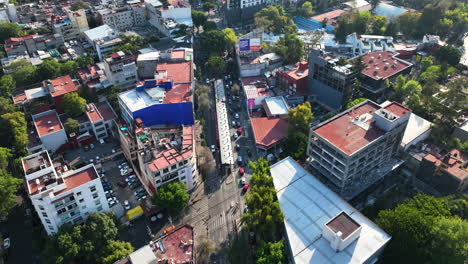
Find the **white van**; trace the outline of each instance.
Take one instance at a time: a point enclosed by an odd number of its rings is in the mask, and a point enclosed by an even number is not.
[[[105,144],[105,141],[103,139],[99,139],[100,144]]]

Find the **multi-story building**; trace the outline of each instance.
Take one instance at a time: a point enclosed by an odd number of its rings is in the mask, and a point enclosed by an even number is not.
[[[170,6],[167,8],[160,8],[156,10],[156,21],[154,18],[150,17],[150,23],[155,27],[163,34],[169,37],[173,37],[172,32],[176,30],[178,25],[181,24],[187,25],[188,27],[192,27],[193,25],[191,14],[191,6],[186,7],[176,6]],[[154,14],[150,13],[151,16]]]
[[[119,37],[119,33],[111,28],[111,27],[105,24],[98,27],[88,30],[84,32],[86,39],[89,43],[95,49],[101,62],[107,54],[111,53],[112,49],[120,44],[122,40]]]
[[[106,138],[113,133],[112,130],[114,122],[117,118],[116,114],[108,102],[109,101],[103,101],[96,104],[91,103],[86,106],[86,119],[80,120],[80,133],[89,132],[94,135],[97,140]]]
[[[105,74],[112,85],[119,86],[124,89],[126,89],[134,86],[134,85],[138,80],[137,73],[137,69],[135,61],[135,57],[122,51],[112,53],[112,54],[103,61]]]
[[[43,35],[35,34],[25,36],[17,37],[13,37],[5,40],[4,50],[5,49],[7,56],[13,56],[28,55],[33,56],[35,52],[39,51],[43,51],[56,48],[63,44],[63,40],[61,36],[57,34],[45,34]]]
[[[385,176],[398,167],[403,162],[395,158],[410,116],[411,110],[396,102],[389,103],[383,107],[367,99],[365,102],[343,112],[311,129],[307,154],[310,167],[322,176],[322,180],[345,199],[349,200],[355,198],[369,188],[383,181]]]
[[[122,31],[130,29],[135,26],[139,26],[144,25],[146,21],[145,16],[145,7],[138,2],[132,3],[134,4],[117,7],[98,10],[98,18],[101,23],[107,25],[116,30]]]
[[[76,39],[80,37],[84,31],[89,30],[89,28],[84,9],[82,9],[75,11],[67,10],[67,16],[61,16],[55,17],[52,21],[54,25],[53,26],[54,33],[58,34],[62,37],[63,41],[68,41],[72,39]]]
[[[276,76],[277,80],[276,82],[277,86],[285,91],[290,95],[309,95],[307,84],[309,69],[309,65],[305,60],[294,65],[290,65],[282,67],[276,72]]]
[[[91,91],[95,91],[107,88],[111,86],[112,86],[112,84],[108,79],[104,72],[104,64],[102,63],[98,63],[95,65],[88,65],[87,67],[79,69],[78,72],[78,76],[79,76],[82,83]]]
[[[89,27],[85,11],[84,9],[80,9],[75,11],[69,10],[67,10],[67,13],[68,17],[73,25],[77,28],[80,33],[82,33],[90,29],[89,28]]]
[[[9,5],[8,0],[3,0],[1,1],[0,2],[0,21],[5,22],[18,23],[18,18],[15,6],[14,4],[10,4]]]
[[[332,55],[321,50],[312,50],[309,63],[309,80],[308,85],[310,90],[316,97],[319,102],[332,109],[340,109],[343,103],[352,91],[357,73],[352,69],[352,65],[346,62],[344,65],[340,64],[340,60]]]
[[[25,55],[21,56],[11,56],[3,58],[0,59],[1,65],[2,65],[2,69],[4,74],[11,74],[13,73],[21,67],[11,67],[17,63],[14,62],[24,61],[28,61],[31,65],[36,66],[42,64],[43,60],[37,57],[31,57],[28,55]]]
[[[384,94],[389,87],[395,80],[398,75],[405,75],[410,73],[412,66],[412,64],[396,57],[398,53],[387,51],[383,51],[381,52],[371,52],[362,56],[362,59],[366,67],[360,72],[363,77],[361,84],[361,90],[364,94],[364,97],[373,100],[379,101],[380,97]]]
[[[68,137],[56,111],[50,110],[32,116],[33,121],[35,129],[37,133],[38,138],[41,142],[40,146],[30,150],[27,150],[31,153],[40,150],[47,150],[53,152],[60,148],[64,144],[68,142]]]
[[[47,80],[43,82],[43,86],[47,89],[50,95],[58,113],[60,114],[64,112],[61,104],[64,96],[69,93],[77,92],[79,89],[69,74],[65,76],[62,76],[52,80]]]
[[[61,225],[66,223],[73,224],[81,224],[91,212],[104,212],[109,210],[109,206],[102,185],[101,181],[93,164],[90,164],[75,170],[71,170],[67,165],[63,165],[60,161],[52,161],[47,151],[44,151],[28,156],[22,159],[22,163],[25,176],[25,184],[28,194],[35,209],[48,235],[56,233]]]

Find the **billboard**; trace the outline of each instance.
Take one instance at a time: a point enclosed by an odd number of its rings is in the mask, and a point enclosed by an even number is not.
[[[260,39],[256,38],[254,39],[240,39],[239,42],[239,50],[242,51],[259,51],[261,47],[261,43]]]

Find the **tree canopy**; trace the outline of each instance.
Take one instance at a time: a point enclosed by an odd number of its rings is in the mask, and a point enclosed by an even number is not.
[[[273,242],[264,242],[262,241],[256,251],[256,264],[279,264],[288,263],[287,254],[286,249],[284,244],[284,240],[281,240],[275,243]]]
[[[67,115],[68,116],[74,118],[72,117],[77,117],[84,113],[86,105],[86,100],[78,95],[78,93],[74,92],[73,93],[69,93],[64,96],[61,102],[61,105]]]
[[[199,11],[192,9],[192,18],[194,26],[197,27],[203,26],[207,21],[207,18],[204,12],[200,11]]]
[[[88,65],[94,65],[94,58],[90,56],[79,56],[76,61],[78,65],[78,67],[82,68],[87,66]]]
[[[117,225],[118,223],[112,211],[102,214],[92,213],[90,214],[83,225],[70,226],[66,224],[61,227],[57,233],[47,238],[46,245],[45,255],[51,259],[53,263],[96,263],[111,264],[134,251],[130,243],[117,240],[118,230]]]
[[[0,25],[0,41],[3,42],[7,39],[12,37],[16,37],[19,36],[22,30],[22,29],[18,24],[14,23],[5,22],[1,22]]]
[[[437,51],[436,56],[440,61],[448,63],[450,65],[455,66],[459,64],[462,53],[456,48],[452,46],[443,46]]]
[[[288,119],[289,123],[288,134],[283,143],[284,155],[291,156],[295,159],[304,159],[306,156],[307,145],[309,132],[310,124],[313,118],[313,114],[311,110],[311,106],[310,102],[306,101],[305,103],[299,105],[295,108],[289,110]]]
[[[76,11],[80,9],[84,9],[89,8],[89,7],[88,3],[85,2],[81,0],[78,1],[72,4],[71,10],[74,11]]]
[[[70,118],[67,118],[66,122],[64,124],[65,130],[66,130],[68,134],[74,133],[78,133],[79,131],[80,125],[78,121],[74,119]]]
[[[284,63],[286,64],[299,62],[303,58],[305,53],[303,41],[295,34],[286,34],[278,40],[275,46],[274,51],[282,57]]]
[[[205,66],[206,66],[206,70],[211,76],[218,77],[222,74],[224,73],[225,69],[226,66],[223,58],[218,56],[211,56],[208,60]]]
[[[19,187],[22,182],[22,180],[14,177],[7,171],[4,169],[0,169],[0,207],[0,217],[7,216],[10,210],[15,206],[16,202],[16,193]]]
[[[232,47],[233,47],[237,44],[237,40],[238,40],[234,30],[231,28],[226,28],[221,31],[224,33],[224,36],[227,44],[228,45]]]
[[[367,100],[367,98],[358,98],[350,102],[346,105],[346,109],[349,109]]]
[[[25,114],[21,112],[10,112],[2,115],[0,120],[4,121],[5,126],[2,127],[6,128],[2,133],[2,140],[6,140],[8,142],[13,142],[13,144],[10,143],[6,145],[14,145],[15,150],[21,153],[24,153],[27,145],[29,141],[27,131],[27,123],[25,119]]]
[[[174,181],[169,183],[158,189],[155,195],[151,197],[151,201],[160,208],[171,213],[175,213],[181,210],[186,206],[189,199],[187,192],[186,185],[182,182],[178,181]]]
[[[13,92],[14,91],[16,87],[16,83],[12,76],[10,75],[5,75],[0,78],[0,96],[5,97],[11,97]]]
[[[261,9],[260,11],[256,13],[254,18],[256,26],[265,30],[265,32],[272,32],[278,34],[284,33],[287,26],[293,25],[293,22],[291,18],[285,15],[284,11],[281,7],[273,5],[269,7]]]
[[[309,18],[313,16],[315,12],[313,6],[311,2],[307,1],[305,1],[302,5],[301,7],[295,9],[293,13],[294,13],[295,16],[299,16],[307,18]]]

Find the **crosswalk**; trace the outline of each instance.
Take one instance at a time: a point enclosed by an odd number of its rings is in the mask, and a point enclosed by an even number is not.
[[[223,214],[219,214],[221,215],[216,215],[209,218],[208,223],[208,229],[211,233],[212,232],[220,228],[220,227],[224,227],[225,223],[225,215]]]

